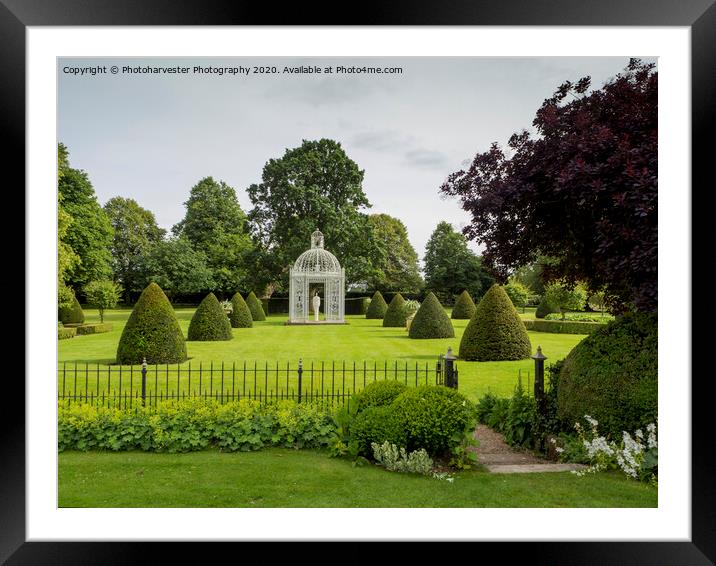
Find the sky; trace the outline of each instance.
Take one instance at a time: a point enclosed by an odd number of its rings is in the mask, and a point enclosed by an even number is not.
[[[87,171],[101,205],[114,196],[132,198],[155,214],[158,224],[168,230],[183,218],[191,187],[208,175],[232,185],[245,212],[252,208],[245,188],[260,181],[264,164],[305,140],[327,138],[336,140],[365,173],[363,188],[372,206],[363,212],[390,214],[406,224],[411,244],[422,259],[427,241],[438,222],[446,220],[459,230],[471,220],[457,200],[441,198],[438,189],[448,175],[466,166],[477,153],[486,151],[494,141],[504,147],[511,134],[530,127],[537,110],[562,82],[590,76],[595,89],[626,67],[629,57],[546,57],[535,58],[428,57],[172,58],[58,58],[58,140],[69,148],[71,166]],[[222,74],[194,71],[194,66],[202,69],[276,67],[277,73]],[[140,74],[123,71],[123,67],[189,67],[189,72],[181,74]],[[377,74],[337,73],[338,67],[400,67],[403,73]],[[333,67],[332,73],[285,73],[283,68],[301,66]],[[479,253],[480,247],[470,242],[470,247]],[[90,72],[104,66],[105,72]]]

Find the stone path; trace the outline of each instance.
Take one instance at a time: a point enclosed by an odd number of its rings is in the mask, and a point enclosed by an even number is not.
[[[478,463],[484,466],[489,471],[495,473],[527,473],[560,472],[576,470],[586,467],[579,464],[556,463],[537,456],[531,452],[523,451],[510,447],[505,441],[503,435],[494,431],[485,425],[478,424],[475,431],[474,436],[479,442],[479,446],[471,448],[477,455]]]

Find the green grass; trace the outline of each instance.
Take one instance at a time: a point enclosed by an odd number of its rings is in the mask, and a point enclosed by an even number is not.
[[[248,453],[222,453],[214,450],[183,454],[67,452],[59,455],[59,507],[297,507],[343,507],[347,508],[396,507],[657,507],[657,489],[627,478],[615,472],[589,475],[581,478],[569,473],[517,474],[493,474],[474,470],[458,472],[453,483],[428,477],[390,472],[372,465],[354,466],[347,460],[330,458],[323,452],[272,448]]]
[[[286,315],[274,315],[248,329],[233,329],[232,341],[204,342],[187,342],[189,361],[180,366],[186,369],[190,363],[194,372],[201,362],[206,367],[212,362],[236,363],[238,368],[245,362],[252,368],[254,363],[284,366],[289,362],[293,368],[301,357],[305,368],[325,362],[345,363],[349,368],[355,361],[359,368],[358,383],[362,381],[361,369],[364,361],[382,366],[385,362],[402,368],[408,366],[408,382],[414,381],[414,363],[433,368],[438,355],[447,351],[449,345],[457,355],[462,334],[468,320],[452,320],[456,336],[449,339],[424,340],[410,339],[403,328],[382,328],[382,321],[367,319],[362,315],[347,316],[348,325],[324,326],[285,326]],[[117,345],[123,328],[131,311],[127,308],[105,311],[105,321],[113,325],[112,332],[77,337],[58,342],[58,358],[61,367],[64,361],[73,368],[75,363],[80,364],[79,389],[85,389],[84,364],[90,364],[88,386],[91,391],[96,383],[92,371],[98,365],[114,364]],[[525,384],[527,373],[533,374],[534,362],[529,359],[517,361],[487,362],[457,361],[459,373],[459,390],[475,401],[489,390],[500,396],[511,396],[521,370]],[[536,332],[528,332],[534,352],[539,344],[549,363],[564,358],[585,336]],[[181,307],[175,311],[185,335],[194,309]],[[85,309],[86,322],[100,321],[96,310]],[[106,386],[106,379],[101,379],[100,389]],[[150,368],[150,381],[153,381],[154,368]],[[182,374],[181,385],[185,385],[187,377]],[[117,379],[113,377],[112,387],[116,389]],[[528,308],[523,318],[531,316]],[[135,367],[134,380],[139,375]],[[66,387],[73,387],[68,380]],[[263,379],[259,376],[259,388]],[[197,384],[194,377],[192,388]]]

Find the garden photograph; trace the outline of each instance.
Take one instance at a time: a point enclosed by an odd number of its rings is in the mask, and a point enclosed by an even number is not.
[[[658,67],[655,57],[347,57],[57,58],[57,504],[58,508],[658,508],[658,290],[657,161]]]

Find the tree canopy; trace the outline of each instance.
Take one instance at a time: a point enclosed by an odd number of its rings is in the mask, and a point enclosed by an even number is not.
[[[425,284],[419,272],[418,255],[408,239],[407,229],[402,221],[386,214],[373,214],[368,217],[375,240],[383,254],[376,266],[375,276],[368,279],[368,287],[385,291],[399,291],[411,293],[419,292]]]
[[[424,259],[424,269],[426,288],[435,293],[437,297],[444,301],[452,301],[453,297],[465,290],[473,297],[480,297],[494,281],[490,275],[482,268],[481,259],[467,247],[466,238],[460,233],[456,232],[448,222],[441,221],[433,232],[426,246],[426,251]]]
[[[458,197],[464,209],[472,214],[472,222],[464,231],[466,236],[486,246],[484,258],[493,271],[504,279],[516,268],[531,263],[540,255],[550,256],[554,261],[543,268],[546,281],[563,278],[569,282],[584,280],[591,290],[603,289],[616,311],[633,307],[649,311],[657,308],[657,73],[654,66],[633,58],[626,69],[599,89],[588,92],[592,82],[587,76],[574,83],[566,81],[542,104],[533,122],[536,138],[526,131],[512,135],[508,143],[512,156],[508,158],[495,142],[487,152],[477,154],[469,168],[451,174],[440,189],[443,194]]]
[[[266,256],[270,256],[269,263],[281,270],[273,275],[278,280],[286,281],[289,268],[300,254],[309,247],[311,232],[319,228],[324,235],[325,247],[337,256],[345,269],[347,283],[363,282],[373,275],[381,253],[373,239],[367,215],[361,211],[371,206],[362,188],[364,172],[347,156],[340,143],[327,139],[315,141],[304,140],[301,146],[287,150],[282,157],[270,160],[264,165],[261,183],[249,185],[247,192],[254,207],[249,214],[255,238]]]
[[[115,277],[121,284],[126,292],[142,290],[146,286],[143,281],[139,281],[138,264],[140,256],[147,253],[152,246],[162,241],[166,231],[158,226],[154,214],[150,211],[143,208],[133,199],[116,196],[106,202],[103,208],[109,219],[114,231],[114,236],[111,248],[112,258],[112,266]]]
[[[207,265],[211,271],[214,289],[230,292],[245,285],[248,274],[247,257],[251,250],[252,244],[247,224],[247,217],[238,202],[235,190],[223,181],[216,181],[211,177],[204,177],[191,189],[189,199],[185,202],[186,212],[184,219],[175,225],[172,230],[175,236],[181,236],[191,243],[194,249],[205,253]]]
[[[58,145],[58,194],[61,207],[58,219],[58,230],[64,231],[59,252],[66,283],[78,290],[92,280],[107,279],[111,274],[111,264],[112,258],[110,250],[113,237],[113,229],[106,214],[98,202],[92,184],[84,171],[70,167],[68,158],[69,153],[63,144]],[[76,259],[72,259],[72,252],[77,255]]]

